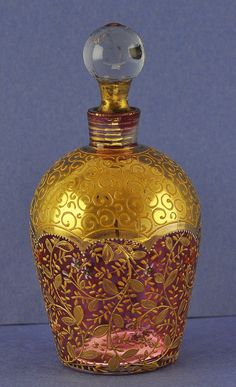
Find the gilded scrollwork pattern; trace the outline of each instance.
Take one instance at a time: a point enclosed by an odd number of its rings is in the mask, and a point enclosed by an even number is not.
[[[65,364],[83,370],[98,373],[117,372],[121,373],[142,372],[163,366],[176,360],[182,337],[189,300],[193,283],[199,242],[199,238],[188,231],[177,231],[159,238],[149,249],[141,243],[117,238],[100,240],[90,243],[83,252],[76,241],[56,235],[44,234],[37,240],[32,233],[32,240],[38,275],[44,297],[45,303],[60,359]]]
[[[200,209],[197,195],[189,179],[180,167],[166,156],[152,148],[140,146],[133,151],[106,153],[97,153],[91,148],[81,148],[69,153],[52,167],[44,176],[36,191],[31,208],[31,218],[32,226],[38,236],[46,231],[84,240],[96,239],[98,237],[110,237],[119,236],[131,238],[142,242],[154,236],[167,225],[183,222],[189,229],[198,230],[200,219]],[[115,235],[110,235],[112,230]]]

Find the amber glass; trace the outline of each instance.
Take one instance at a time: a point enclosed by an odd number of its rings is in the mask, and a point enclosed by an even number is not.
[[[60,360],[67,366],[96,373],[136,373],[155,369],[174,362],[177,358],[182,337],[194,279],[199,243],[200,221],[200,205],[195,189],[183,170],[167,156],[153,148],[137,144],[137,129],[140,111],[128,106],[127,97],[130,79],[108,81],[99,79],[102,98],[101,107],[88,110],[90,145],[70,152],[57,162],[43,177],[35,193],[31,207],[31,236],[37,271],[44,298],[45,304]],[[112,24],[112,28],[119,28],[119,24]]]

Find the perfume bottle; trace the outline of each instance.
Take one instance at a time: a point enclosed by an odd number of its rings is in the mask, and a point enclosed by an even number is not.
[[[197,194],[191,182],[182,169],[166,155],[151,147],[137,144],[137,132],[140,110],[128,105],[128,94],[131,81],[142,69],[145,57],[143,44],[139,36],[129,28],[117,23],[110,23],[92,33],[86,42],[83,53],[85,65],[98,82],[101,94],[100,106],[88,110],[89,146],[78,148],[67,154],[53,165],[43,177],[33,197],[30,214],[31,222],[31,238],[38,276],[59,358],[64,365],[83,371],[106,374],[137,373],[153,370],[172,363],[177,359],[182,338],[194,278],[200,238],[200,206]]]

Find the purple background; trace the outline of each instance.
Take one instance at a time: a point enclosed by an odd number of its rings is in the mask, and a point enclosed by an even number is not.
[[[88,108],[97,105],[99,98],[97,85],[84,68],[82,57],[83,46],[89,34],[99,26],[112,21],[118,21],[138,31],[145,44],[147,59],[143,71],[133,83],[129,101],[142,109],[139,142],[154,146],[168,154],[182,165],[194,182],[201,198],[203,217],[203,235],[196,282],[190,312],[191,316],[231,315],[236,313],[235,236],[235,172],[236,70],[236,2],[229,0],[154,0],[93,0],[46,0],[0,0],[0,125],[1,135],[0,158],[1,163],[0,176],[1,198],[0,203],[1,251],[0,290],[0,323],[42,322],[46,319],[36,278],[28,234],[28,214],[30,201],[39,178],[52,163],[68,151],[88,142],[86,112]]]

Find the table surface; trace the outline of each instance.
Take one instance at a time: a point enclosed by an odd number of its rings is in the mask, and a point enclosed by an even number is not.
[[[48,324],[33,325],[0,326],[0,351],[1,355],[0,368],[0,387],[52,387],[63,386],[68,387],[72,386],[87,387],[121,387],[127,384],[131,387],[153,387],[157,386],[164,387],[236,387],[236,317],[231,317],[209,318],[189,319],[187,325],[179,359],[175,364],[155,371],[137,375],[109,376],[86,374],[65,367],[59,363],[56,356],[55,349],[50,330]]]

